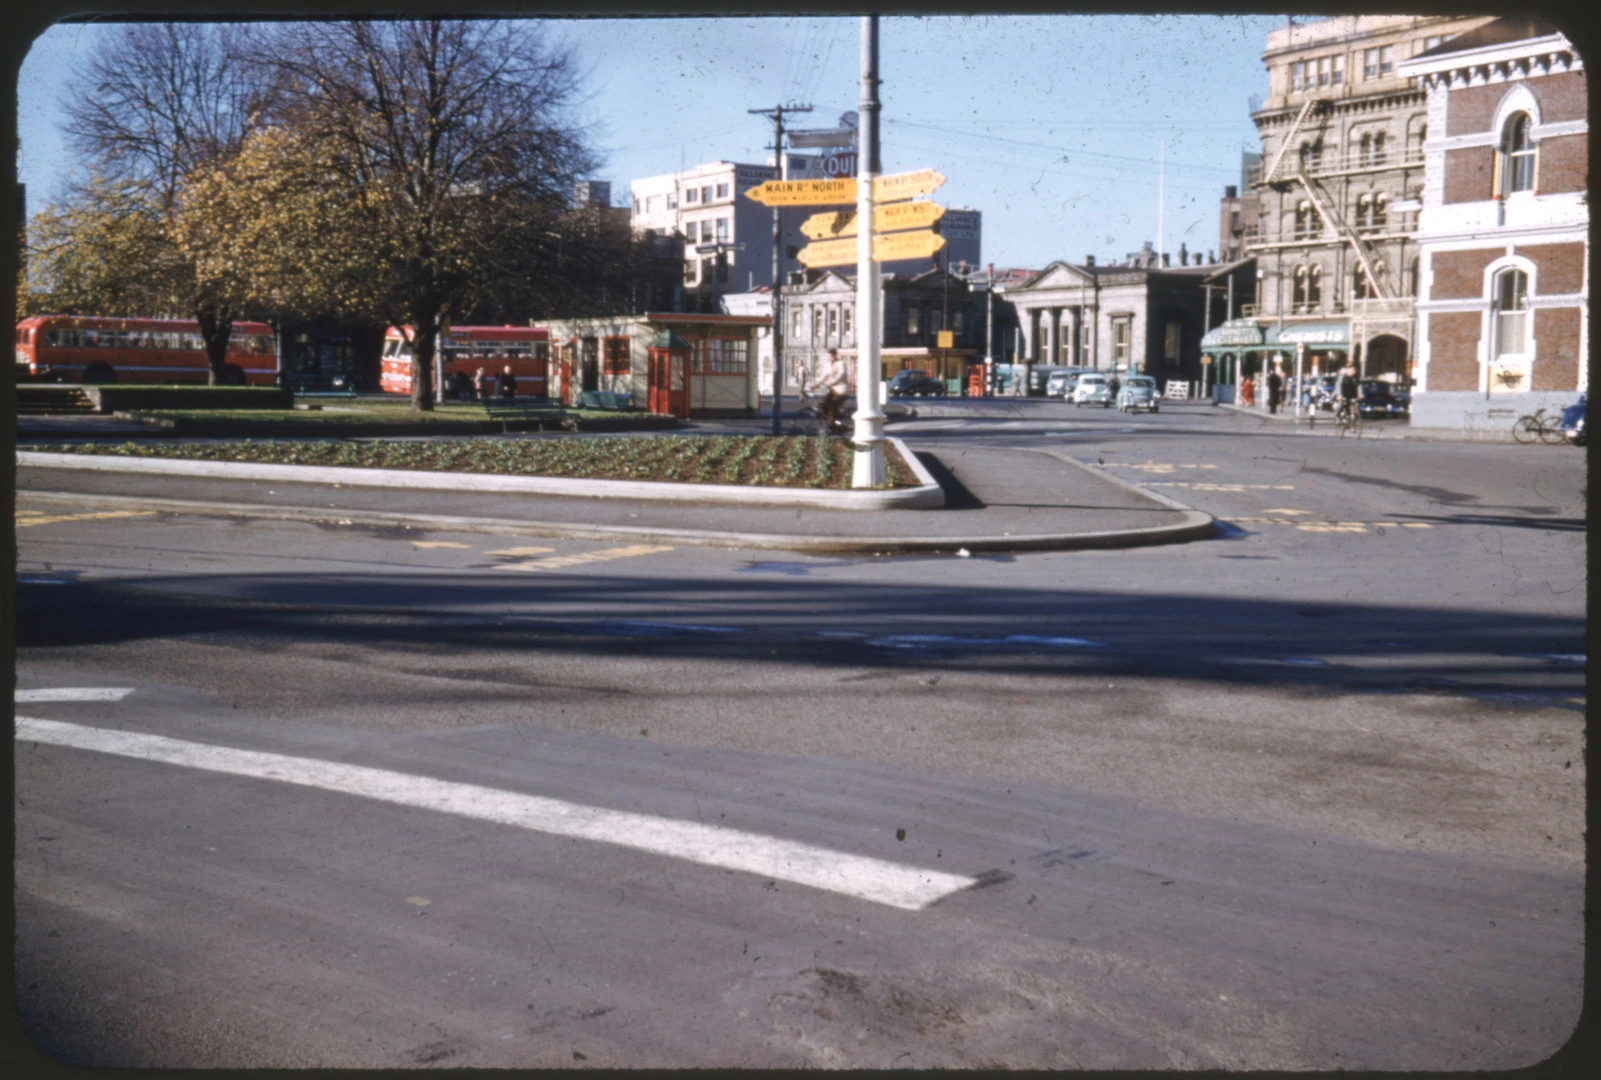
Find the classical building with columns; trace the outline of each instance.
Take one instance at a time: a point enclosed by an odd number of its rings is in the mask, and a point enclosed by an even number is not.
[[[1588,324],[1587,87],[1583,61],[1569,40],[1552,26],[1525,16],[1507,16],[1425,52],[1401,68],[1419,79],[1427,94],[1430,137],[1425,144],[1425,177],[1418,233],[1422,284],[1419,302],[1418,383],[1412,403],[1412,426],[1506,434],[1516,417],[1543,407],[1561,409],[1587,388]]]
[[[1075,367],[1152,375],[1163,387],[1169,380],[1198,383],[1202,379],[1200,338],[1214,325],[1227,317],[1218,272],[1228,267],[1182,251],[1176,267],[1167,256],[1159,260],[1149,243],[1120,264],[1098,264],[1092,255],[1079,265],[1057,260],[1025,282],[1008,287],[1005,298],[1015,307],[1021,339],[1020,357],[1030,368],[1031,393],[1041,389],[1044,371],[1053,367]],[[1251,263],[1243,262],[1233,271],[1241,276],[1235,287],[1242,296],[1251,285]]]

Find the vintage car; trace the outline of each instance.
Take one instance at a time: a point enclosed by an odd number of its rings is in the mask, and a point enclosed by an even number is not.
[[[1114,404],[1110,384],[1106,375],[1098,372],[1086,372],[1080,376],[1072,393],[1072,401],[1076,407],[1081,407],[1085,404],[1098,404],[1105,408],[1109,408]]]
[[[1155,379],[1150,376],[1137,375],[1128,377],[1119,390],[1116,401],[1119,412],[1132,412],[1144,409],[1154,413],[1160,410],[1160,397]]]
[[[888,384],[888,395],[897,397],[934,395],[942,396],[947,392],[944,383],[940,379],[930,376],[924,369],[903,369],[892,376]]]

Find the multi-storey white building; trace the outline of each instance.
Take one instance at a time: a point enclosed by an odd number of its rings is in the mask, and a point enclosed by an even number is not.
[[[1269,96],[1252,115],[1262,138],[1263,164],[1249,179],[1258,201],[1259,226],[1244,233],[1243,255],[1256,257],[1260,284],[1250,314],[1261,324],[1319,322],[1331,363],[1354,357],[1367,375],[1409,382],[1415,340],[1413,303],[1418,283],[1418,251],[1414,236],[1423,187],[1424,141],[1430,131],[1427,104],[1416,77],[1399,71],[1399,63],[1490,21],[1492,17],[1375,15],[1334,17],[1281,28],[1270,33],[1262,58],[1269,74]]]

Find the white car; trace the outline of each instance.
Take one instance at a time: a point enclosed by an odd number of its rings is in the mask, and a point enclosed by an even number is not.
[[[1102,373],[1087,372],[1080,376],[1074,389],[1071,400],[1077,408],[1086,403],[1099,404],[1105,408],[1111,408],[1113,400],[1107,377]]]

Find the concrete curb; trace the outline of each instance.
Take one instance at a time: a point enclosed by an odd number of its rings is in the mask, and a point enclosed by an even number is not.
[[[893,490],[837,491],[658,482],[573,479],[568,478],[290,465],[17,451],[17,467],[29,467],[171,475],[191,477],[325,483],[365,487],[399,487],[416,490],[470,491],[755,506],[804,507],[866,511],[889,509],[929,509],[944,506],[944,490],[899,438],[887,438],[920,481],[917,487]]]
[[[819,554],[875,554],[981,552],[1005,552],[1118,548],[1181,542],[1209,537],[1215,528],[1212,517],[1147,491],[1139,493],[1186,511],[1186,520],[1175,524],[1137,529],[1014,536],[924,537],[817,536],[581,524],[286,506],[281,507],[134,496],[27,491],[18,493],[18,500],[73,505],[104,505],[161,512],[303,521],[321,524],[414,530],[420,532],[462,532],[610,541],[649,541],[668,545],[791,551]]]

